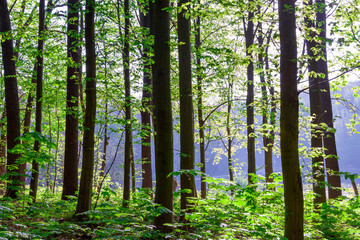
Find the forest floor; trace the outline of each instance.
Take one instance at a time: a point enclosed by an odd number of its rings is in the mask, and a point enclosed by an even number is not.
[[[88,221],[78,222],[73,218],[76,206],[76,198],[69,201],[60,200],[61,188],[54,193],[42,188],[39,194],[38,201],[30,206],[28,196],[16,201],[8,201],[4,199],[0,201],[0,240],[11,239],[283,239],[284,215],[283,189],[281,183],[276,183],[276,191],[250,187],[243,188],[238,185],[229,184],[227,180],[214,178],[209,180],[209,193],[207,199],[191,199],[194,207],[193,212],[186,215],[187,225],[177,223],[181,214],[179,203],[180,191],[174,192],[174,216],[173,233],[164,235],[155,230],[152,224],[154,216],[166,210],[159,208],[153,203],[153,199],[142,189],[137,189],[133,194],[129,208],[122,208],[122,193],[120,188],[114,190],[108,186],[104,187],[99,197],[96,209],[86,212]],[[319,210],[315,213],[312,202],[313,196],[312,192],[307,192],[304,198],[305,202],[305,239],[346,239],[351,240],[360,239],[360,198],[348,194],[338,200],[332,200],[320,206]],[[94,203],[97,198],[97,194],[93,194]],[[234,195],[229,194],[232,188]]]

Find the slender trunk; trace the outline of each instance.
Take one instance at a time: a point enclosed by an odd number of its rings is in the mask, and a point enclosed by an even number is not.
[[[116,146],[116,150],[112,161],[107,171],[104,175],[103,178],[102,178],[98,188],[98,192],[99,194],[100,193],[105,179],[109,173],[112,168],[113,165],[117,157],[117,156],[121,141],[122,140],[124,131],[121,133],[121,137],[120,137],[117,145]],[[94,211],[96,209],[97,205],[100,195],[98,194],[97,197],[94,207]]]
[[[329,85],[328,70],[327,60],[326,41],[326,12],[325,10],[326,4],[325,0],[316,0],[316,6],[320,6],[319,7],[316,15],[318,26],[321,30],[320,35],[319,34],[321,40],[320,47],[321,50],[320,55],[323,57],[319,59],[318,64],[318,72],[324,74],[325,78],[321,80],[320,88],[321,94],[322,122],[326,123],[330,131],[326,132],[323,138],[323,142],[325,150],[326,160],[326,166],[327,180],[329,185],[328,190],[330,200],[342,196],[341,183],[341,179],[339,173],[339,165],[338,163],[335,136],[334,132],[330,130],[333,129],[333,114],[332,109],[331,94]]]
[[[203,93],[202,89],[203,83],[202,77],[201,58],[200,50],[201,44],[201,30],[200,26],[201,26],[200,16],[197,16],[196,21],[196,33],[195,37],[196,59],[197,81],[198,99],[197,104],[198,116],[199,132],[200,144],[199,142],[200,148],[200,160],[201,166],[200,170],[204,175],[206,172],[205,149],[204,121],[203,116]],[[201,198],[204,199],[206,198],[207,189],[207,185],[205,181],[205,177],[201,175]],[[200,5],[200,0],[198,0],[198,1]]]
[[[272,148],[269,146],[270,144],[268,125],[269,121],[268,120],[269,112],[268,114],[269,108],[269,99],[267,91],[266,73],[264,59],[262,50],[258,55],[259,64],[258,68],[261,70],[259,75],[261,84],[262,102],[261,100],[262,108],[262,113],[263,135],[263,141],[265,161],[265,177],[266,183],[270,183],[274,181],[270,176],[273,172],[272,167]],[[258,38],[259,47],[262,49],[264,46],[264,38],[262,30],[262,24],[260,21],[259,26],[259,32],[260,36]],[[258,8],[260,12],[260,7],[258,7]]]
[[[230,83],[228,100],[227,107],[226,126],[227,139],[228,141],[227,149],[228,165],[229,175],[229,179],[230,181],[234,181],[233,174],[232,154],[232,140],[231,136],[230,119],[231,110],[232,106],[231,99],[232,83],[231,85]]]
[[[42,131],[42,104],[43,98],[42,100],[43,84],[43,59],[44,43],[45,17],[45,0],[40,0],[39,5],[39,27],[38,38],[39,36],[38,45],[37,62],[36,85],[36,102],[35,125],[35,131],[41,135]],[[39,179],[39,163],[35,158],[32,163],[32,175],[30,183],[30,195],[35,203],[37,196],[38,185]],[[37,140],[35,140],[34,151],[39,153],[40,147],[40,142]]]
[[[34,93],[36,85],[36,80],[37,66],[38,64],[36,59],[33,70],[33,74],[31,78],[31,82],[32,86],[30,88],[25,109],[23,134],[25,135],[25,134],[29,133],[30,129],[31,117],[33,101],[34,101]],[[21,173],[20,179],[23,189],[25,189],[25,182],[26,176],[25,178],[26,167],[27,163],[22,163],[19,168],[20,170],[20,175]]]
[[[281,95],[280,99],[281,103],[280,126],[280,138],[281,156],[284,187],[285,213],[285,238],[293,240],[300,240],[304,239],[304,204],[303,197],[302,182],[299,164],[298,145],[298,112],[299,104],[297,88],[297,55],[296,32],[295,9],[295,1],[291,0],[279,0],[278,5],[279,20],[280,40],[280,85]]]
[[[267,182],[273,182],[273,178],[270,178],[270,176],[273,172],[273,149],[275,136],[275,132],[274,130],[276,126],[276,99],[275,95],[274,84],[272,83],[269,64],[268,50],[268,46],[267,46],[265,51],[265,70],[267,77],[267,84],[269,89],[270,97],[270,127],[271,125],[270,135],[267,140],[267,150],[265,158],[266,159],[265,164],[265,171]],[[269,34],[267,38],[267,44],[268,45],[271,39],[271,34]]]
[[[80,182],[79,195],[78,201],[76,209],[76,213],[82,213],[91,210],[91,201],[94,164],[94,136],[96,113],[96,64],[95,45],[94,26],[95,4],[95,0],[86,0],[86,6],[85,21],[86,29],[85,27],[86,67],[86,107],[84,121],[83,155],[82,170]]]
[[[313,151],[317,151],[312,159],[313,190],[315,195],[314,202],[316,208],[316,204],[327,202],[326,201],[326,196],[324,183],[325,179],[324,172],[324,160],[322,156],[322,152],[318,151],[322,148],[322,140],[321,133],[319,127],[321,120],[321,103],[319,83],[319,78],[317,77],[318,69],[318,63],[316,60],[316,55],[313,50],[316,46],[315,37],[316,33],[311,32],[314,27],[314,22],[307,17],[305,17],[305,22],[308,33],[305,40],[307,49],[308,60],[309,82],[310,111],[310,113],[312,118],[311,123],[311,147]],[[313,6],[312,0],[310,0],[306,5]]]
[[[50,177],[51,171],[51,164],[49,163],[47,164],[46,181],[46,185],[47,191],[52,190],[52,185],[50,184],[51,176]],[[52,123],[51,118],[52,112],[50,110],[50,103],[48,106],[48,117],[49,129],[48,133],[49,135],[49,139],[52,143],[53,140],[52,135]],[[50,155],[52,150],[53,149],[49,148],[48,153]],[[56,158],[55,159],[56,161]]]
[[[246,55],[249,62],[247,68],[247,96],[246,100],[247,118],[247,142],[248,164],[248,180],[249,184],[253,184],[252,178],[251,174],[256,175],[255,148],[254,125],[254,108],[253,104],[254,100],[254,68],[251,50],[250,48],[254,42],[254,24],[252,20],[254,13],[252,9],[249,9],[248,18],[248,23],[247,27],[245,31],[246,51]],[[249,0],[250,7],[253,0]]]
[[[79,0],[68,0],[67,35],[67,55],[68,59],[67,74],[67,86],[66,109],[65,145],[63,179],[63,184],[62,199],[64,200],[68,199],[68,196],[75,196],[78,189],[78,167],[79,163],[78,152],[78,115],[79,83],[79,67],[81,59],[79,48],[79,12],[80,4]]]
[[[0,123],[0,129],[1,133],[0,138],[0,177],[4,175],[6,172],[6,126],[5,121],[6,113],[6,109],[4,108],[1,118]],[[1,179],[0,181],[0,195],[2,195],[4,194],[5,184]]]
[[[102,178],[104,177],[104,172],[106,165],[106,158],[107,146],[109,142],[108,141],[109,139],[107,131],[108,129],[108,115],[107,117],[108,111],[108,105],[106,101],[105,108],[105,117],[104,132],[103,149],[103,153],[101,165],[100,174],[99,174],[101,179]]]
[[[228,98],[227,110],[226,125],[227,138],[228,142],[227,149],[228,165],[229,175],[229,179],[230,181],[234,181],[233,172],[232,153],[232,143],[233,139],[231,136],[230,119],[232,104],[230,100],[232,95],[233,94],[229,93],[230,95]],[[229,92],[233,91],[232,90],[232,87],[229,87]],[[231,195],[233,195],[233,193],[235,192],[231,191]],[[230,86],[232,86],[231,84]]]
[[[178,42],[179,70],[179,84],[180,106],[180,169],[185,170],[190,170],[195,168],[195,157],[194,134],[193,100],[192,95],[192,82],[191,59],[190,25],[190,17],[186,17],[186,15],[190,10],[184,6],[189,6],[190,0],[180,0],[178,6],[181,10],[178,14]],[[181,191],[181,209],[189,209],[188,199],[187,198],[196,196],[196,188],[194,175],[188,174],[181,174],[180,178],[181,190],[187,189],[192,190],[189,192]]]
[[[125,139],[124,162],[124,179],[123,202],[123,207],[128,207],[128,202],[130,199],[130,189],[131,171],[132,167],[131,166],[133,157],[132,156],[132,137],[131,114],[131,106],[130,83],[130,72],[129,65],[130,67],[129,50],[129,35],[130,21],[129,0],[124,0],[125,27],[125,33],[123,37],[123,64],[124,74],[125,96]],[[119,5],[119,0],[118,1],[118,7]],[[120,21],[119,26],[120,28]]]
[[[17,194],[20,186],[19,165],[17,162],[19,154],[10,152],[16,145],[20,143],[18,139],[20,135],[20,116],[18,92],[15,61],[14,55],[13,42],[9,13],[6,0],[0,0],[0,33],[8,35],[6,38],[2,37],[1,41],[3,65],[4,67],[5,97],[7,120],[7,173],[11,174],[8,180],[5,196],[12,198],[17,198]]]
[[[104,129],[103,147],[103,151],[101,163],[100,174],[99,172],[100,179],[104,178],[104,172],[106,165],[106,157],[108,141],[109,140],[108,133],[108,97],[107,99],[108,91],[107,72],[107,55],[106,46],[104,42],[104,49],[105,55],[104,62],[105,66],[104,67],[105,87],[105,110]],[[98,193],[100,193],[101,187],[100,189],[100,184],[98,184]]]
[[[79,53],[78,52],[79,56],[80,59],[78,72],[79,90],[79,99],[82,112],[83,116],[85,113],[85,108],[83,92],[82,73],[82,68],[83,64],[82,59],[82,47],[80,46],[78,47]],[[83,42],[84,26],[84,16],[82,6],[81,4],[79,9],[80,11],[80,27],[79,38],[79,42]],[[81,152],[81,146],[79,143],[79,152]]]
[[[35,61],[33,70],[33,74],[31,78],[31,82],[32,86],[30,88],[25,109],[23,134],[25,135],[25,134],[29,133],[30,129],[31,118],[33,102],[34,100],[34,94],[36,90],[38,66],[38,58],[36,58]],[[24,163],[19,166],[21,177],[20,175],[20,179],[23,189],[25,189],[25,181],[26,175],[25,177],[27,163]],[[50,15],[53,8],[53,2],[50,0],[47,5],[46,11],[48,15]],[[29,25],[32,19],[32,15],[29,15],[31,16],[27,19],[22,28],[25,28],[25,26]],[[20,46],[21,38],[16,41],[16,49],[19,50]],[[44,30],[48,29],[47,28],[44,21]],[[34,8],[32,13],[35,12],[35,8]],[[18,56],[18,52],[16,52],[17,58]]]
[[[355,196],[359,196],[358,190],[357,186],[355,182],[355,179],[351,179],[351,183],[354,191]]]
[[[155,39],[154,56],[155,61],[153,67],[153,95],[154,107],[155,129],[156,133],[155,138],[155,158],[156,180],[155,203],[161,205],[169,210],[155,217],[154,222],[155,227],[164,232],[172,231],[172,227],[164,224],[173,224],[173,177],[167,177],[173,170],[173,136],[171,99],[170,80],[170,16],[168,11],[169,5],[169,0],[159,0],[154,3],[152,20]]]
[[[131,187],[132,187],[131,189],[134,194],[136,187],[136,173],[134,156],[132,144],[131,142],[131,150],[130,148],[131,154],[130,152],[131,156]],[[132,133],[131,135],[131,140],[132,138]]]
[[[94,171],[93,178],[94,186],[97,186],[98,176],[98,170],[102,161],[99,156],[100,154],[100,140],[101,136],[103,133],[103,126],[101,125],[98,129],[97,133],[95,135],[95,141],[94,145],[95,153],[95,161],[94,165],[95,169]]]
[[[58,114],[57,105],[56,107],[55,113],[57,120],[57,126],[56,143],[55,153],[54,170],[54,174],[53,189],[53,193],[55,193],[57,180],[57,174],[58,168],[57,163],[59,147],[60,135],[60,118]]]
[[[140,11],[141,26],[143,29],[143,51],[142,55],[143,61],[143,81],[142,100],[141,123],[141,130],[142,134],[141,141],[141,148],[142,170],[142,188],[152,188],[152,181],[151,150],[151,113],[150,113],[152,93],[151,88],[152,83],[151,74],[151,63],[150,58],[151,50],[151,46],[148,44],[150,36],[150,21],[149,6],[149,2],[145,2],[144,12]]]

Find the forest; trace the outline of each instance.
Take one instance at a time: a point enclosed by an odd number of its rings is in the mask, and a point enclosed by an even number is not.
[[[284,239],[292,240],[315,239],[360,239],[360,200],[358,190],[360,142],[360,39],[360,0],[331,1],[327,0],[240,0],[102,0],[0,0],[0,37],[1,41],[0,90],[0,239]]]

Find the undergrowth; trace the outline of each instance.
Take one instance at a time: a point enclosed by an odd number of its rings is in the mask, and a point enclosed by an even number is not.
[[[154,216],[168,210],[160,208],[153,203],[152,194],[142,189],[138,189],[133,193],[129,208],[122,208],[121,188],[112,189],[109,185],[105,186],[100,195],[96,209],[86,212],[88,221],[78,222],[73,218],[76,205],[76,198],[66,201],[61,200],[60,191],[49,193],[45,188],[41,188],[38,201],[31,205],[29,199],[25,197],[15,202],[4,199],[0,202],[0,240],[5,239],[283,239],[284,217],[283,189],[280,183],[281,176],[275,175],[275,182],[268,191],[260,182],[255,186],[242,187],[223,179],[207,178],[209,190],[207,199],[194,198],[190,200],[193,207],[192,211],[185,214],[186,224],[179,224],[179,218],[182,213],[179,206],[180,198],[180,191],[174,192],[174,216],[173,233],[164,235],[154,229],[153,222]],[[355,197],[343,197],[339,200],[332,200],[320,206],[318,211],[314,212],[312,202],[313,194],[309,191],[305,196],[305,239],[360,239],[360,223],[359,219],[360,207],[360,199]]]

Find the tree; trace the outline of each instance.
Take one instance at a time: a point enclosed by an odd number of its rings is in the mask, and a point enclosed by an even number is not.
[[[190,17],[188,17],[189,5],[190,1],[186,0],[180,0],[177,6],[181,9],[178,13],[178,44],[179,66],[179,83],[180,105],[180,168],[183,170],[189,170],[194,169],[195,165],[194,129],[193,105],[192,90],[191,52],[190,31]],[[188,209],[188,205],[187,198],[196,196],[196,189],[194,175],[187,173],[183,173],[180,177],[181,190],[188,189],[191,191],[189,192],[181,191],[181,209]]]
[[[298,148],[298,112],[299,104],[297,88],[297,55],[296,32],[295,9],[295,1],[291,0],[280,0],[278,4],[280,39],[280,85],[281,95],[280,99],[281,103],[280,124],[280,135],[281,157],[283,175],[285,207],[285,237],[292,240],[304,239],[303,225],[304,223],[304,206],[301,173],[300,175]]]
[[[202,75],[200,47],[201,47],[201,21],[200,16],[196,16],[196,31],[195,38],[196,60],[196,67],[197,89],[198,93],[197,98],[198,123],[199,127],[199,131],[200,159],[201,166],[200,169],[203,174],[207,173],[206,172],[205,149],[205,137],[204,130],[203,107],[203,93],[202,89],[203,85],[203,79]],[[207,188],[204,176],[201,176],[201,198],[205,199],[206,197]],[[200,5],[200,0],[198,2]]]
[[[67,196],[74,196],[78,190],[78,167],[79,163],[78,150],[78,110],[79,106],[78,102],[79,96],[80,72],[81,58],[79,44],[80,46],[79,31],[79,20],[80,0],[68,0],[67,31],[67,85],[66,108],[66,117],[65,140],[64,166],[62,199],[67,199]]]
[[[258,68],[260,71],[259,75],[260,79],[261,87],[261,106],[263,130],[263,140],[265,160],[265,175],[266,183],[270,183],[274,181],[270,176],[273,172],[273,165],[272,158],[274,139],[274,132],[272,128],[275,126],[275,115],[273,111],[276,110],[276,106],[273,108],[274,87],[270,81],[268,52],[269,44],[271,38],[272,28],[271,26],[265,35],[263,32],[262,20],[258,25],[258,43],[260,49],[258,55]],[[265,37],[267,37],[267,41],[265,46],[264,41]],[[258,6],[259,13],[261,13],[261,8],[262,7]],[[269,114],[269,105],[272,106]],[[268,95],[268,89],[269,87],[270,97]]]
[[[339,165],[338,163],[335,136],[334,132],[332,131],[333,127],[333,115],[332,108],[331,95],[329,83],[328,70],[327,58],[326,41],[326,0],[316,0],[317,9],[316,18],[317,22],[317,26],[321,31],[319,35],[321,42],[319,46],[320,52],[321,57],[318,62],[318,72],[325,77],[320,82],[321,102],[322,114],[322,122],[326,123],[328,129],[325,133],[325,137],[323,138],[323,142],[325,150],[325,155],[327,156],[325,161],[326,165],[327,179],[330,186],[328,189],[329,198],[332,199],[336,198],[342,195],[341,186],[341,179],[338,173],[339,171]]]
[[[169,44],[170,38],[170,18],[168,10],[169,6],[169,0],[159,0],[154,2],[152,21],[153,19],[154,37],[155,42],[154,47],[153,84],[154,117],[155,119],[155,157],[156,179],[155,203],[167,209],[154,219],[154,225],[162,231],[167,232],[172,230],[171,226],[163,225],[166,223],[171,224],[173,221],[173,178],[168,176],[173,170],[173,149],[171,96],[170,83],[170,48]]]
[[[95,0],[86,0],[85,26],[85,37],[86,59],[86,106],[83,129],[84,130],[82,171],[80,181],[79,195],[76,210],[77,214],[91,210],[91,202],[94,162],[94,136],[96,112],[96,64],[95,45],[94,26],[95,4]]]
[[[273,167],[272,156],[275,138],[275,137],[276,117],[277,114],[276,109],[276,100],[274,83],[271,79],[271,74],[268,72],[270,71],[269,62],[268,47],[266,47],[265,54],[265,69],[267,77],[267,83],[269,87],[270,99],[270,127],[271,125],[270,135],[267,140],[267,159],[269,160],[265,162],[266,166],[265,167],[265,172],[267,180],[265,181],[270,182],[273,180],[269,177],[273,172]],[[267,38],[267,43],[268,45],[271,39],[271,30]]]
[[[248,179],[249,185],[253,183],[251,174],[256,174],[255,148],[254,125],[254,105],[253,107],[254,101],[254,65],[253,63],[251,46],[253,45],[254,41],[254,25],[253,20],[254,16],[253,7],[253,1],[251,0],[249,2],[249,6],[247,22],[247,28],[244,22],[245,37],[246,51],[246,55],[248,63],[247,68],[247,96],[246,100],[247,114],[247,142],[248,164]]]
[[[315,204],[322,203],[326,202],[326,198],[325,187],[323,184],[325,180],[324,171],[324,160],[322,156],[322,151],[320,153],[319,149],[322,150],[322,140],[321,132],[322,132],[319,128],[321,121],[321,117],[322,113],[321,108],[321,94],[319,85],[318,68],[318,63],[316,59],[316,53],[314,52],[316,48],[315,35],[312,29],[314,29],[314,23],[309,17],[305,17],[305,22],[308,33],[305,40],[306,44],[308,59],[309,81],[310,112],[312,118],[311,123],[311,148],[314,153],[312,159],[313,190],[315,194],[314,202]],[[312,0],[310,0],[306,5],[313,8]]]
[[[0,138],[0,176],[3,176],[6,172],[6,127],[5,120],[6,112],[5,107],[1,116],[0,123],[0,129],[1,133]],[[5,182],[2,180],[0,180],[0,195],[3,195],[5,192]]]
[[[36,69],[37,69],[36,78],[36,107],[35,128],[36,132],[41,135],[42,129],[42,119],[43,85],[43,56],[44,46],[45,14],[45,0],[40,0],[39,5],[39,21],[38,44],[37,61],[36,59],[37,64]],[[30,196],[33,197],[33,201],[36,201],[37,193],[39,178],[39,163],[37,159],[34,159],[32,163],[32,176],[30,184]],[[40,147],[40,142],[37,140],[35,140],[34,151],[39,153]]]
[[[229,79],[228,89],[227,98],[227,105],[226,124],[226,130],[227,146],[224,144],[225,149],[227,150],[228,167],[229,173],[229,179],[230,181],[234,181],[234,174],[233,161],[232,157],[233,151],[232,149],[234,137],[232,136],[230,122],[231,113],[232,109],[233,91],[233,86],[234,82],[233,79]],[[235,191],[231,190],[231,195],[233,195]]]
[[[29,88],[28,96],[26,104],[24,117],[23,122],[23,134],[26,135],[30,130],[31,119],[32,109],[34,98],[34,91],[36,91],[37,75],[38,70],[37,68],[39,64],[38,62],[39,58],[36,57],[35,60],[33,71],[33,73],[31,77],[31,82],[32,84],[30,90]],[[25,188],[25,181],[26,177],[25,176],[26,166],[27,162],[20,164],[20,174],[21,174],[20,178],[22,183],[22,187]],[[28,27],[31,22],[36,8],[33,8],[31,14],[23,24],[21,27],[21,29],[23,32],[25,28]],[[46,16],[51,16],[51,13],[54,7],[54,4],[52,0],[49,0],[45,12]],[[16,49],[18,52],[21,45],[21,38],[22,40],[21,36],[15,43]],[[46,23],[46,19],[45,18],[44,27],[44,31],[46,31],[48,27]],[[24,4],[22,7],[22,11],[25,11],[25,7]],[[19,57],[19,52],[14,53],[16,54],[17,58]],[[42,39],[43,43],[44,45],[45,43],[45,39]],[[24,1],[23,4],[25,3]]]
[[[129,42],[129,35],[130,21],[129,0],[124,0],[124,5],[125,27],[124,34],[122,42],[123,44],[123,50],[122,54],[123,58],[124,80],[125,92],[125,138],[124,161],[124,179],[123,202],[123,207],[127,207],[130,199],[130,182],[131,174],[130,169],[133,161],[132,142],[132,135],[131,112],[131,106],[130,83],[130,75]]]
[[[151,47],[149,43],[150,39],[150,26],[149,1],[146,1],[144,5],[144,9],[140,11],[140,24],[143,29],[143,43],[142,41],[143,49],[142,55],[143,63],[143,81],[142,100],[141,123],[141,130],[142,134],[141,141],[141,148],[142,170],[142,188],[152,188],[152,182],[151,151],[151,128],[150,124],[151,116],[150,112],[152,93],[151,87],[152,83],[151,74],[151,58],[150,60]]]
[[[0,27],[2,54],[5,83],[5,99],[7,119],[7,172],[9,176],[5,196],[12,198],[16,198],[20,186],[19,165],[17,161],[20,155],[12,151],[13,149],[19,143],[20,129],[20,114],[17,82],[15,61],[16,61],[14,53],[13,42],[10,18],[6,0],[0,0]]]

